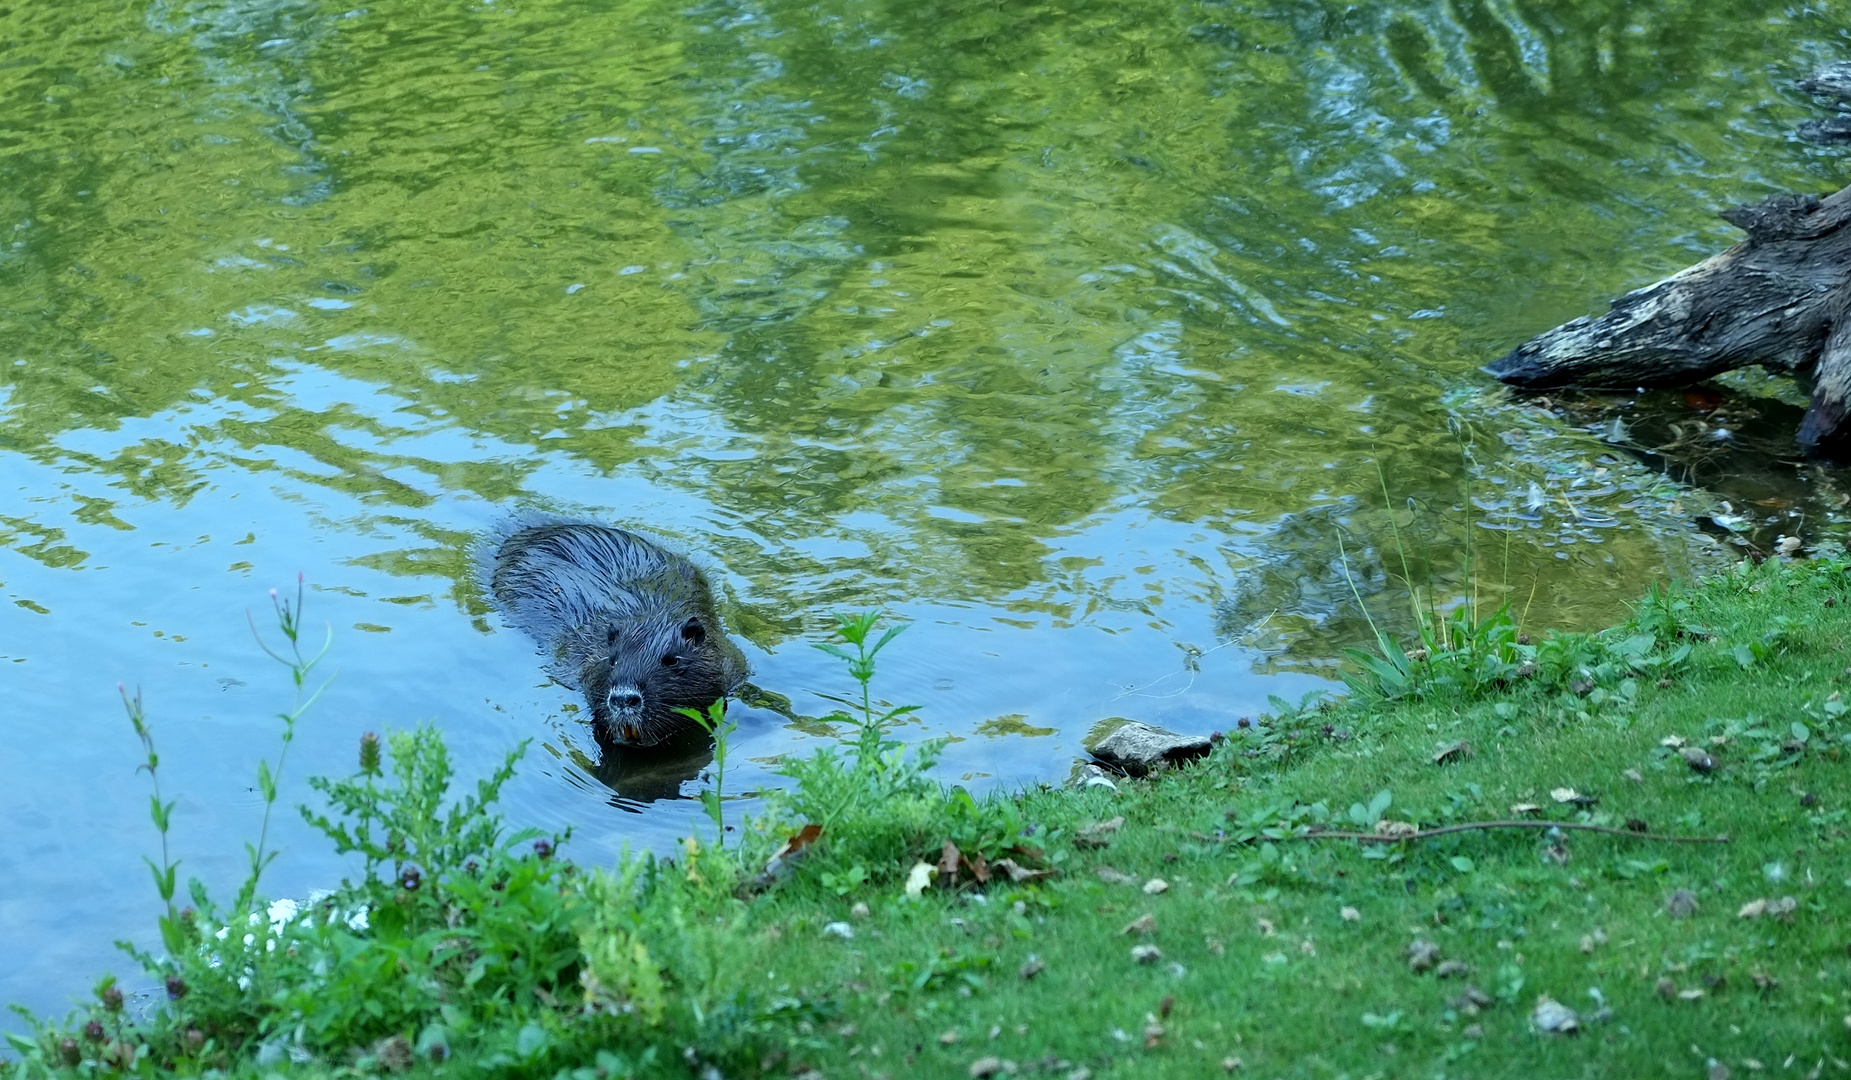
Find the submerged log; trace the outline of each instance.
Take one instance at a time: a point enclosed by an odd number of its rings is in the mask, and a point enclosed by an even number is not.
[[[1523,389],[1540,390],[1574,386],[1603,389],[1685,386],[1732,369],[1755,364],[1811,380],[1812,400],[1796,438],[1812,456],[1851,458],[1851,186],[1830,196],[1782,195],[1755,206],[1734,208],[1721,216],[1747,233],[1747,240],[1686,270],[1613,301],[1609,311],[1596,318],[1581,317],[1529,340],[1484,370],[1504,382]],[[1836,64],[1799,84],[1811,93],[1851,100],[1851,64]],[[1851,141],[1851,117],[1811,124],[1803,134],[1821,142]]]

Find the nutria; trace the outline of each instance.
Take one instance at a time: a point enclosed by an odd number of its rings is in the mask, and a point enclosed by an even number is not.
[[[535,639],[550,658],[547,669],[554,681],[585,694],[600,743],[645,748],[699,729],[679,708],[705,709],[741,686],[749,673],[745,656],[724,634],[705,575],[692,562],[633,532],[593,523],[533,519],[504,528],[487,567],[489,591],[509,622]]]

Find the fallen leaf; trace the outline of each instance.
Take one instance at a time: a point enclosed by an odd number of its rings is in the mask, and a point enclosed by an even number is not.
[[[987,884],[991,877],[989,866],[983,854],[979,852],[965,860],[970,868],[974,879],[980,884]]]
[[[1755,919],[1760,917],[1769,910],[1769,901],[1763,898],[1751,901],[1743,905],[1738,912],[1738,917],[1745,919]]]
[[[1448,960],[1440,963],[1435,969],[1436,978],[1444,979],[1469,974],[1470,968],[1466,963],[1456,960]]]
[[[1015,1064],[993,1056],[976,1059],[969,1067],[969,1076],[975,1080],[980,1080],[1006,1074],[1012,1075],[1017,1071]]]
[[[1408,822],[1386,819],[1377,822],[1374,828],[1375,835],[1389,837],[1399,837],[1415,835],[1419,831],[1417,826]]]
[[[1687,742],[1683,737],[1676,735],[1671,735],[1661,739],[1660,745],[1669,748],[1675,749],[1683,747]]]
[[[962,855],[958,848],[951,840],[947,839],[944,842],[937,868],[939,874],[947,879],[951,883],[955,883],[957,879]]]
[[[1157,946],[1150,944],[1141,944],[1132,947],[1130,951],[1131,959],[1140,964],[1151,964],[1160,959],[1162,955],[1161,951]]]
[[[1437,945],[1423,939],[1417,939],[1407,946],[1406,953],[1410,968],[1417,974],[1423,973],[1435,967],[1439,961],[1441,952]]]
[[[938,1041],[943,1045],[951,1045],[957,1042],[959,1038],[959,1033],[954,1029],[949,1029],[938,1036]]]
[[[1019,971],[1020,977],[1026,980],[1033,979],[1046,969],[1045,963],[1035,954],[1030,954]]]
[[[1557,1034],[1575,1034],[1579,1029],[1579,1018],[1574,1010],[1546,996],[1539,998],[1536,1006],[1531,1015],[1531,1022],[1538,1032]]]
[[[1003,872],[1013,884],[1038,880],[1054,876],[1058,872],[1054,869],[1033,869],[1024,867],[1011,858],[1001,858],[991,865],[991,869]]]
[[[1584,807],[1591,806],[1598,802],[1598,797],[1590,794],[1579,792],[1569,787],[1558,787],[1549,793],[1555,802],[1563,804],[1572,804]]]
[[[1145,883],[1142,890],[1146,895],[1158,895],[1168,891],[1170,886],[1167,882],[1159,878],[1153,878]]]
[[[1157,1047],[1166,1031],[1162,1024],[1151,1022],[1146,1024],[1143,1031],[1144,1037],[1144,1048],[1148,1050]]]
[[[1221,1061],[1221,1066],[1225,1072],[1232,1073],[1243,1068],[1243,1063],[1241,1059],[1237,1057],[1226,1057]]]
[[[836,937],[845,940],[852,940],[855,935],[854,928],[848,922],[836,921],[825,924],[822,930],[824,936]]]
[[[915,864],[909,873],[905,886],[905,894],[910,897],[919,897],[926,889],[930,887],[937,873],[937,869],[934,865],[922,861]]]
[[[1540,805],[1532,803],[1519,803],[1513,804],[1510,808],[1510,813],[1517,815],[1525,815],[1537,813],[1543,809]]]
[[[1359,910],[1353,907],[1347,906],[1340,909],[1340,916],[1343,921],[1352,922],[1359,922],[1361,918]]]
[[[1665,901],[1664,910],[1672,919],[1685,919],[1694,914],[1699,908],[1697,894],[1686,888],[1681,888],[1674,891]]]
[[[1623,771],[1622,776],[1626,779],[1633,782],[1641,783],[1645,780],[1643,776],[1636,768],[1629,768]]]
[[[1751,975],[1752,980],[1757,988],[1765,993],[1778,988],[1779,984],[1778,979],[1769,973],[1757,971]]]
[[[1712,772],[1716,765],[1710,754],[1698,747],[1686,746],[1679,751],[1680,755],[1688,766],[1694,771],[1705,774]]]
[[[1274,924],[1269,920],[1265,918],[1256,918],[1256,927],[1262,936],[1267,937],[1273,936],[1276,932]]]
[[[1109,845],[1113,836],[1125,824],[1125,819],[1120,816],[1107,821],[1084,826],[1077,831],[1074,840],[1075,846],[1085,848],[1103,848]]]
[[[850,913],[851,917],[860,920],[868,918],[871,914],[871,909],[867,903],[863,901],[858,901],[850,908]]]
[[[1112,867],[1105,865],[1095,866],[1095,875],[1109,884],[1118,884],[1123,885],[1136,883],[1136,879]]]
[[[1791,915],[1797,908],[1797,901],[1794,897],[1788,896],[1769,903],[1767,913],[1773,916],[1782,917]]]
[[[1658,979],[1655,986],[1655,990],[1661,998],[1668,1002],[1677,999],[1678,992],[1675,982],[1667,976]]]
[[[1677,994],[1678,1000],[1689,1001],[1697,1001],[1707,996],[1707,992],[1703,989],[1699,988],[1693,988],[1681,991]]]
[[[1126,924],[1120,931],[1120,935],[1127,935],[1150,936],[1156,932],[1156,924],[1153,914],[1146,913]]]
[[[1431,760],[1437,765],[1442,765],[1452,761],[1461,760],[1474,756],[1474,749],[1469,741],[1461,740],[1445,747],[1436,752]]]
[[[1721,1062],[1711,1057],[1707,1064],[1706,1080],[1729,1080],[1731,1074],[1729,1069]]]
[[[788,839],[767,861],[763,869],[751,879],[739,887],[742,894],[762,892],[789,875],[793,866],[807,849],[819,838],[823,830],[821,825],[808,823]]]
[[[1452,1008],[1472,1014],[1495,1005],[1495,999],[1484,991],[1473,985],[1466,985],[1458,996],[1449,1003]]]
[[[1594,941],[1591,935],[1583,935],[1580,941],[1580,950],[1585,954],[1591,954],[1594,949]]]

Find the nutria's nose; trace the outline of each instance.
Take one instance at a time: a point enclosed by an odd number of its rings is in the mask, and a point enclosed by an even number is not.
[[[640,709],[643,704],[643,698],[640,693],[633,691],[613,692],[610,697],[611,706],[620,710],[627,710]]]

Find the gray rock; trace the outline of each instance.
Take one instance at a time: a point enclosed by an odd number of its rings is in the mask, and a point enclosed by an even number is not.
[[[1141,776],[1169,765],[1177,765],[1208,755],[1212,745],[1209,737],[1183,735],[1134,721],[1126,721],[1089,747],[1090,752],[1102,761],[1134,776]]]

